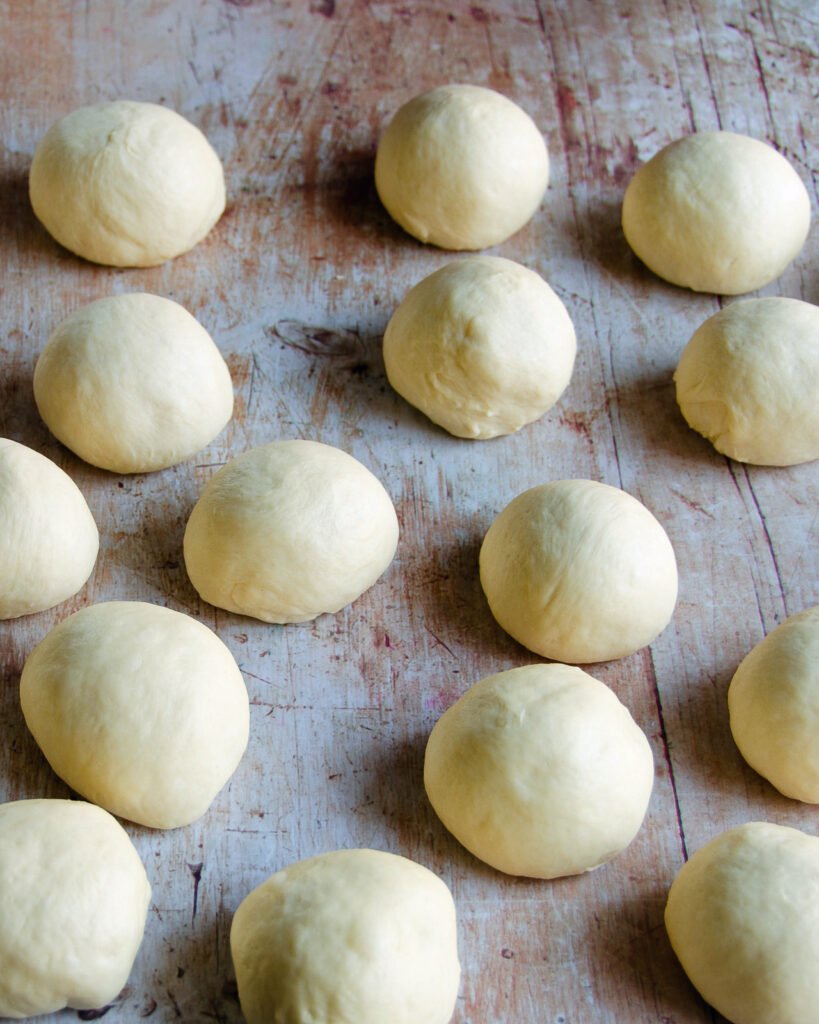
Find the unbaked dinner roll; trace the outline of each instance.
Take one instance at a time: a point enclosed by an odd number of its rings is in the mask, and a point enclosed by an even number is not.
[[[272,875],[241,902],[231,926],[230,941],[242,1011],[247,1024],[269,1024],[275,1020],[292,1024],[447,1024],[454,1010],[460,979],[454,902],[446,884],[429,870],[403,857],[374,850],[358,849],[329,852],[294,864]]]
[[[180,304],[154,294],[134,293],[100,299],[75,311],[56,328],[37,360],[34,376],[34,397],[43,420],[58,439],[87,462],[121,474],[159,470],[190,457],[213,440],[231,418],[234,392],[228,367],[207,331]]]
[[[735,302],[712,316],[698,328],[683,351],[674,375],[677,401],[688,425],[712,442],[718,451],[739,461],[762,465],[787,466],[819,458],[819,307],[793,298],[768,297]]]
[[[613,692],[579,668],[558,664],[528,666],[501,672],[476,683],[435,723],[425,753],[424,782],[430,802],[446,828],[473,854],[496,869],[513,875],[550,878],[587,872],[610,860],[633,840],[643,820],[653,785],[653,756],[646,737]]]
[[[0,619],[9,619],[45,610],[66,600],[82,588],[93,570],[99,549],[98,529],[83,495],[68,475],[49,459],[34,450],[7,438],[0,438]]]
[[[164,829],[186,825],[200,817],[235,770],[248,743],[249,703],[243,678],[228,648],[210,629],[185,614],[143,602],[115,601],[86,607],[54,627],[26,659],[20,686],[22,709],[29,729],[55,772],[78,793],[115,814],[147,826]]]
[[[650,643],[668,624],[676,602],[678,577],[674,552],[664,529],[644,505],[620,489],[587,479],[554,481],[525,491],[506,506],[489,528],[480,551],[480,580],[491,610],[498,623],[521,644],[544,657],[568,663],[587,663],[623,657]]]
[[[689,978],[705,1000],[733,1024],[811,1024],[816,1021],[819,1004],[819,922],[819,838],[786,826],[752,821],[722,833],[698,850],[681,869],[670,890],[664,918],[672,946]]]
[[[810,226],[810,199],[803,183],[789,162],[768,144],[727,130],[692,134],[667,145],[637,171],[625,191],[621,220],[627,241],[638,257],[654,272],[671,283],[698,291],[720,294],[738,294],[753,291],[778,277],[801,250]]]
[[[512,433],[543,414],[556,402],[570,381],[577,344],[573,324],[561,300],[538,274],[510,260],[491,256],[476,256],[443,266],[411,289],[394,313],[384,334],[383,352],[388,379],[395,390],[434,421],[456,436],[485,439]]]
[[[144,867],[126,832],[110,814],[98,807],[79,801],[34,798],[0,805],[0,1017],[17,1019],[56,1012],[67,1006],[81,1010],[101,1008],[117,997],[127,980],[142,939],[151,892]]]
[[[324,613],[334,613],[360,596],[386,570],[396,551],[399,523],[390,497],[376,477],[352,456],[334,447],[305,440],[287,440],[256,447],[231,460],[210,479],[191,514],[184,536],[184,558],[191,582],[204,600],[233,612],[276,623],[309,621]]]
[[[116,266],[153,266],[185,252],[202,240],[220,217],[225,207],[225,186],[221,162],[201,131],[176,112],[156,104],[121,100],[79,108],[53,124],[36,148],[30,173],[30,196],[34,212],[52,236],[67,249],[93,262]]]
[[[379,140],[375,164],[375,182],[380,199],[393,219],[414,237],[446,249],[475,250],[498,244],[519,230],[534,215],[548,186],[549,162],[545,142],[533,121],[517,104],[493,90],[472,85],[457,84],[439,87],[413,98],[398,110]]]

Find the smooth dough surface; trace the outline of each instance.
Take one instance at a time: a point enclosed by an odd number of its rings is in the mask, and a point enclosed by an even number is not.
[[[705,1000],[733,1024],[809,1024],[816,1020],[819,1003],[819,868],[819,839],[789,827],[762,822],[751,822],[722,833],[698,850],[681,869],[670,890],[664,918],[672,946],[689,978]]]
[[[270,877],[243,900],[234,917],[230,939],[242,1010],[247,1024],[320,1024],[447,1024],[454,1010],[460,979],[454,902],[446,885],[433,872],[401,856],[373,850],[355,849],[327,853],[292,865]]]
[[[120,473],[146,472],[161,469],[186,459],[210,443],[229,421],[233,408],[233,392],[229,369],[207,331],[181,306],[167,298],[145,293],[134,293],[100,299],[75,311],[56,328],[37,360],[34,376],[34,395],[41,416],[56,438],[92,465]]]
[[[63,602],[80,590],[93,571],[99,549],[99,532],[85,499],[69,476],[54,463],[39,453],[10,439],[0,438],[0,619],[7,619],[42,611]]]
[[[545,143],[533,120],[514,102],[493,90],[472,85],[456,84],[439,87],[415,97],[399,109],[380,138],[375,163],[375,181],[379,197],[392,218],[410,234],[422,241],[451,250],[477,250],[503,242],[527,223],[537,209],[548,186],[549,160]]]
[[[788,466],[819,458],[819,307],[794,298],[768,297],[735,302],[716,313],[698,328],[683,351],[674,376],[678,404],[689,425],[712,442],[718,451],[739,461],[761,465]]]
[[[78,1009],[99,1009],[117,997],[127,980],[143,935],[151,891],[143,864],[127,833],[109,813],[83,801],[32,799],[0,805],[0,1017],[16,1019],[55,1012],[69,1006]]]
[[[393,314],[384,335],[383,352],[388,379],[395,390],[432,420],[456,436],[485,439],[512,433],[541,416],[558,400],[570,381],[577,345],[573,324],[561,300],[538,274],[510,260],[498,257],[477,256],[445,265],[412,288]]]
[[[578,668],[559,664],[525,666],[493,675],[472,686],[437,722],[429,737],[425,755],[424,784],[432,806],[448,830],[477,857],[501,871],[514,875],[550,878],[590,871],[611,859],[631,843],[644,818],[653,785],[653,757],[647,739],[613,691]]]
[[[676,602],[678,577],[674,552],[665,531],[649,510],[636,499],[620,489],[587,479],[553,481],[523,492],[505,507],[489,528],[480,551],[480,579],[492,613],[500,625],[521,644],[544,657],[568,663],[587,663],[624,657],[651,642],[669,623]]]
[[[395,554],[398,537],[398,521],[392,501],[378,479],[352,456],[332,446],[304,440],[287,440],[256,447],[231,460],[208,482],[188,521],[184,539],[184,558],[191,581],[203,600],[233,612],[276,623],[309,621],[324,613],[334,613],[360,596],[385,570]]]
[[[149,103],[122,100],[81,107],[56,122],[45,134],[35,152],[30,173],[30,197],[35,214],[54,239],[71,251],[93,262],[116,266],[153,266],[186,252],[204,238],[222,214],[225,206],[224,176],[220,160],[201,131],[183,117],[168,108]]]
[[[140,602],[114,601],[86,607],[54,627],[28,657],[21,678],[21,703],[27,725],[54,771],[79,794],[117,815],[153,828],[167,829],[186,825],[200,817],[235,770],[248,743],[249,705],[243,678],[229,650],[210,629],[186,615],[163,607]]]
[[[674,284],[702,292],[730,295],[754,291],[778,277],[801,250],[810,227],[810,201],[806,188],[789,162],[768,144],[749,137],[725,131],[695,133],[669,144],[638,170],[630,182],[623,197],[622,224],[626,239],[638,257],[657,275]]]
[[[729,685],[728,698],[731,730],[736,744],[746,761],[786,796],[809,803],[819,803],[819,605],[786,619],[749,652],[740,664]]]

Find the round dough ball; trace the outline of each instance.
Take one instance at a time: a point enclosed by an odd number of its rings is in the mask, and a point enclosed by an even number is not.
[[[729,686],[728,697],[731,730],[736,744],[746,761],[786,796],[809,803],[819,803],[819,605],[787,619],[752,649],[739,666]]]
[[[674,553],[666,533],[651,513],[636,499],[617,488],[588,480],[559,480],[527,490],[509,503],[489,528],[480,551],[480,581],[497,623],[521,644],[544,657],[564,662],[585,663],[625,657],[652,641],[669,623],[676,602],[678,578]]]
[[[531,118],[514,102],[489,88],[459,84],[440,87],[415,97],[399,109],[379,140],[375,164],[375,182],[380,199],[393,219],[418,240],[453,250],[477,250],[503,242],[527,223],[538,208],[549,182],[549,158],[543,138]]]
[[[447,1024],[454,1010],[460,979],[454,902],[446,884],[429,870],[401,856],[373,850],[355,849],[328,853],[296,863],[273,875],[247,896],[238,908],[231,927],[230,940],[242,1011],[248,1024],[268,1024],[273,1020],[296,1024],[330,1021],[338,1024]]]
[[[712,442],[718,451],[739,461],[761,465],[786,466],[819,459],[819,307],[792,298],[772,297],[740,301],[729,305],[705,321],[694,334],[681,355],[674,377],[678,404],[689,425]]]
[[[819,839],[788,827],[762,822],[749,822],[719,835],[691,856],[672,884],[664,917],[671,944],[688,977],[706,1001],[734,1024],[806,1024],[815,1020],[819,1001],[819,919],[815,910],[819,903]]]
[[[110,814],[98,807],[79,801],[40,799],[0,804],[0,1017],[16,1019],[55,1012],[67,1006],[78,1009],[98,1009],[116,998],[127,980],[142,938],[151,891],[142,862],[125,831]]]
[[[188,521],[184,539],[184,558],[191,581],[203,600],[227,610],[274,623],[304,622],[341,609],[371,587],[392,561],[398,542],[398,520],[390,497],[375,476],[352,456],[332,446],[303,440],[273,442],[247,451],[229,462],[208,482]]]
[[[424,781],[431,804],[447,829],[473,854],[498,870],[511,874],[547,879],[589,871],[612,859],[632,841],[644,819],[653,784],[653,756],[646,737],[612,691],[577,667],[554,664],[523,667],[495,674],[472,686],[435,724],[426,747]]]
[[[36,148],[30,173],[30,198],[36,216],[59,243],[83,258],[106,265],[144,267],[158,264],[186,252],[203,239],[220,217],[225,207],[225,186],[221,162],[201,131],[173,110],[154,104],[130,101],[115,101],[79,108],[53,124]]]
[[[417,284],[402,301],[389,322],[384,336],[383,351],[388,379],[397,393],[455,436],[484,439],[510,434],[543,415],[558,399],[570,381],[576,350],[575,330],[563,303],[538,274],[512,261],[498,257],[477,256],[446,265]]]
[[[230,419],[233,408],[233,388],[228,367],[206,330],[180,304],[153,294],[135,293],[101,299],[75,311],[57,327],[39,357],[34,372],[34,395],[41,416],[54,435],[81,458],[98,467],[120,473],[148,472],[166,467],[190,457],[213,440]]]
[[[754,291],[778,277],[801,250],[810,227],[810,200],[806,189],[793,167],[774,148],[756,139],[725,131],[693,133],[668,145],[638,170],[625,191],[621,222],[628,243],[639,258],[659,276],[672,283],[702,292],[729,295]]]
[[[150,827],[164,829],[186,825],[200,817],[235,770],[248,743],[249,703],[243,678],[228,648],[209,628],[180,612],[141,602],[114,601],[86,607],[54,627],[28,657],[21,676],[20,693],[25,721],[52,768],[72,789],[115,814]]]
[[[93,571],[99,548],[98,530],[84,497],[70,477],[53,462],[37,452],[10,439],[0,438],[0,619],[7,619],[42,611],[63,602],[80,590]]]

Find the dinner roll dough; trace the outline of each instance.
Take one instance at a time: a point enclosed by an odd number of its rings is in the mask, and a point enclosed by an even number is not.
[[[542,656],[564,662],[585,663],[624,657],[651,642],[669,623],[677,596],[677,571],[674,553],[666,533],[651,513],[636,499],[617,488],[589,480],[560,480],[529,489],[510,502],[489,528],[480,551],[480,580],[493,614],[500,625],[521,644]]]
[[[682,353],[674,376],[678,404],[689,426],[709,439],[720,452],[736,460],[763,465],[787,466],[819,458],[819,307],[791,298],[769,297],[736,302],[719,311],[698,328]]]
[[[116,998],[126,982],[143,935],[151,891],[142,862],[128,836],[112,816],[100,808],[80,801],[39,799],[0,804],[0,1017],[20,1018],[55,1012],[67,1006],[79,1009],[98,1009]]]
[[[7,438],[0,438],[0,619],[13,618],[47,609],[66,600],[82,588],[94,568],[99,546],[98,530],[84,497],[70,477],[54,463],[34,450]]]
[[[30,173],[30,197],[35,214],[52,236],[69,250],[93,262],[116,266],[152,266],[184,253],[202,240],[220,217],[225,207],[225,186],[221,162],[201,131],[176,112],[156,104],[117,100],[79,108],[53,124],[36,148]]]
[[[526,224],[538,208],[548,185],[549,161],[544,140],[531,118],[514,102],[489,88],[461,84],[441,86],[413,98],[398,110],[379,140],[375,164],[375,183],[380,198],[393,220],[419,240],[452,250],[475,250],[501,243]]]
[[[538,274],[508,259],[480,255],[446,265],[412,288],[390,319],[384,338],[383,351],[388,379],[395,390],[434,421],[456,436],[483,439],[509,434],[544,414],[558,399],[570,381],[577,343],[572,322],[561,300]]]
[[[21,677],[21,703],[27,725],[55,772],[78,793],[117,815],[151,827],[164,829],[187,825],[202,815],[238,765],[248,741],[249,709],[245,682],[229,650],[209,628],[180,612],[141,602],[115,601],[84,608],[56,626],[29,655]]]
[[[460,980],[454,903],[447,887],[433,872],[403,857],[374,850],[358,849],[330,852],[289,866],[273,875],[244,899],[233,918],[230,940],[242,1011],[248,1024],[332,1022],[346,1024],[447,1024],[454,1010]]]
[[[753,648],[740,664],[729,686],[728,697],[730,724],[734,739],[746,761],[786,796],[810,803],[819,803],[819,605],[787,619]]]
[[[233,612],[276,623],[310,621],[322,613],[339,611],[373,585],[390,563],[397,547],[398,520],[390,497],[375,476],[352,456],[332,446],[304,440],[287,440],[251,449],[227,463],[207,484],[188,521],[184,539],[184,557],[191,582],[205,601]]]
[[[188,458],[212,441],[230,419],[233,407],[233,388],[228,367],[206,330],[180,304],[153,294],[136,293],[100,299],[75,311],[57,327],[39,357],[34,372],[34,395],[41,416],[54,435],[88,463],[119,473],[145,472],[160,469]]]
[[[779,276],[801,250],[810,227],[810,201],[806,188],[789,162],[768,144],[726,130],[691,134],[666,146],[638,170],[625,191],[621,221],[627,241],[638,257],[655,273],[671,283],[703,292],[731,295],[756,290]]]
[[[447,829],[475,856],[507,874],[549,879],[589,871],[612,859],[633,840],[644,818],[653,785],[653,757],[647,739],[613,691],[580,669],[560,664],[527,666],[502,672],[476,683],[435,723],[425,753],[424,784],[432,806]]]
[[[819,839],[786,826],[752,821],[716,836],[689,859],[672,884],[664,916],[672,946],[689,978],[707,1002],[734,1024],[808,1024],[815,1021],[819,1002],[819,917]]]

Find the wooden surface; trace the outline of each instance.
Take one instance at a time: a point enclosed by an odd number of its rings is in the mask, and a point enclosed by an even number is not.
[[[671,374],[687,338],[721,301],[665,285],[631,256],[618,225],[623,189],[634,170],[664,144],[694,129],[731,129],[768,140],[790,159],[815,199],[817,152],[813,116],[819,37],[816,6],[806,0],[602,0],[453,2],[366,0],[147,0],[78,2],[2,0],[0,69],[2,176],[0,195],[0,432],[44,452],[72,475],[87,497],[103,534],[97,570],[79,595],[52,611],[0,625],[0,799],[67,795],[24,727],[16,688],[25,656],[51,626],[85,604],[115,598],[150,600],[192,614],[219,632],[243,669],[252,704],[251,741],[244,760],[205,818],[170,834],[128,825],[154,885],[146,935],[129,983],[106,1018],[112,1021],[240,1021],[227,940],[232,913],[251,888],[292,860],[339,847],[370,846],[406,854],[439,873],[452,888],[458,906],[463,977],[455,1024],[698,1023],[717,1019],[690,986],[672,955],[661,921],[667,888],[686,855],[726,827],[755,818],[816,830],[816,809],[783,798],[743,763],[729,735],[726,688],[739,659],[784,617],[817,602],[817,464],[764,470],[727,461],[685,426],[675,405]],[[615,689],[650,738],[656,761],[656,784],[643,829],[627,852],[591,875],[549,883],[504,877],[473,859],[443,830],[424,798],[421,777],[424,742],[436,718],[471,684],[489,673],[536,660],[496,627],[479,588],[476,551],[495,514],[522,489],[562,477],[588,477],[623,487],[653,510],[672,538],[682,575],[674,621],[648,649],[590,671]],[[553,162],[550,190],[531,224],[495,251],[540,271],[563,298],[576,325],[580,348],[573,380],[562,401],[539,422],[506,439],[473,443],[449,437],[394,395],[385,380],[379,342],[389,315],[411,285],[453,257],[404,236],[380,207],[371,181],[378,130],[401,103],[427,86],[464,80],[498,89],[524,106],[545,135]],[[185,521],[205,481],[232,455],[274,438],[317,439],[349,450],[383,480],[396,503],[403,531],[397,558],[377,586],[340,614],[303,626],[273,627],[204,606],[188,582],[180,552]],[[52,439],[37,416],[31,393],[32,364],[51,330],[71,309],[98,297],[139,289],[181,301],[209,329],[230,364],[236,391],[236,416],[222,435],[194,460],[157,474],[120,477],[87,467]],[[230,207],[212,234],[191,253],[156,269],[121,271],[92,266],[60,249],[34,220],[25,182],[35,144],[53,120],[82,104],[121,97],[167,103],[203,129],[225,162]],[[819,301],[816,229],[798,260],[762,293]]]

